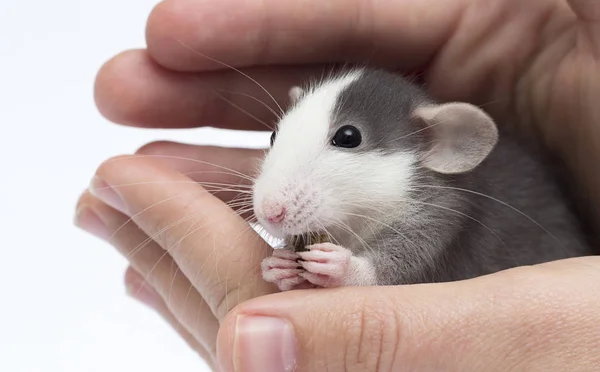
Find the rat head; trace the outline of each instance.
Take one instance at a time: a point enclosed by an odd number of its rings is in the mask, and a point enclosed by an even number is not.
[[[484,160],[495,145],[498,134],[493,120],[475,106],[463,103],[437,104],[428,98],[422,90],[399,76],[379,70],[357,69],[320,82],[305,89],[295,87],[289,92],[293,105],[280,120],[271,138],[271,147],[264,160],[254,187],[254,210],[260,224],[274,236],[281,238],[291,235],[347,230],[382,215],[402,216],[410,214],[410,194],[418,179],[419,171],[424,169],[441,174],[454,174],[468,172]]]

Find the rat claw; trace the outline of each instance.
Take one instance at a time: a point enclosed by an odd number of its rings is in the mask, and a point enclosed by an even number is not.
[[[340,278],[344,276],[346,272],[347,266],[343,265],[305,261],[301,263],[303,268],[308,272],[315,274],[323,275],[328,276],[335,278]]]
[[[283,280],[297,277],[303,270],[299,269],[271,269],[266,271],[263,271],[262,276],[264,280],[268,282],[275,283],[280,280]]]
[[[308,272],[304,272],[299,274],[299,276],[303,277],[309,282],[317,286],[325,288],[330,287],[335,287],[339,286],[339,281],[333,279],[332,277],[325,275],[316,274]]]
[[[289,269],[298,268],[301,266],[294,260],[289,260],[277,257],[271,257],[264,259],[261,263],[261,270],[276,269]]]
[[[324,287],[331,287],[341,285],[348,274],[352,253],[346,248],[330,243],[320,243],[307,247],[311,250],[307,252],[299,252],[298,255],[303,259],[300,263],[307,273],[297,274],[304,277],[312,283]]]
[[[282,248],[278,249],[274,249],[272,255],[274,257],[278,257],[284,259],[292,260],[296,260],[298,257],[297,253],[291,250],[285,249],[280,249]]]
[[[319,262],[324,263],[328,262],[331,258],[331,254],[329,252],[325,252],[317,250],[313,250],[315,251],[299,252],[298,254],[302,260],[307,261]]]
[[[280,290],[290,290],[293,286],[305,281],[305,279],[298,276],[298,274],[304,271],[301,265],[295,260],[299,258],[294,252],[282,250],[278,253],[276,249],[272,256],[264,259],[261,263],[262,277],[266,282],[275,283]]]
[[[325,252],[344,251],[348,250],[347,249],[341,246],[331,243],[316,243],[318,244],[313,244],[305,247],[311,251],[316,250],[317,250]]]
[[[301,285],[306,282],[306,279],[298,275],[294,277],[280,280],[277,281],[276,284],[280,291],[288,291],[293,289],[297,289],[298,286]]]

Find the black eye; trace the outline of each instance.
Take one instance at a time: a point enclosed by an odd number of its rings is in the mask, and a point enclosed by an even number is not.
[[[270,143],[272,147],[275,140],[276,136],[276,131],[273,131],[273,132],[270,138]]]
[[[354,148],[360,145],[362,140],[362,136],[359,130],[353,126],[347,125],[340,128],[335,134],[332,140],[332,144],[337,147],[350,148]]]

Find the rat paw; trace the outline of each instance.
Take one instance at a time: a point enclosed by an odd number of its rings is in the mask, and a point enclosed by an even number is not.
[[[344,285],[348,274],[352,256],[352,252],[345,248],[331,243],[322,243],[308,246],[309,251],[297,253],[303,261],[299,262],[306,271],[297,274],[313,284],[322,287],[335,287]]]
[[[276,249],[271,257],[265,258],[261,263],[262,276],[265,281],[276,284],[280,291],[287,291],[293,289],[302,288],[306,283],[306,279],[298,275],[304,271],[303,267],[296,261],[300,258],[295,252],[281,249]]]

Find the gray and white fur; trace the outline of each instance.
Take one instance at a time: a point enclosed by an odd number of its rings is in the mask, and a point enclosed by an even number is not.
[[[346,285],[390,285],[461,280],[520,266],[591,254],[592,250],[569,201],[557,183],[551,166],[539,152],[523,145],[515,138],[502,131],[482,109],[463,103],[436,103],[420,87],[397,75],[377,69],[354,69],[314,83],[304,88],[293,88],[289,93],[294,103],[279,122],[271,148],[266,155],[254,188],[254,210],[260,224],[274,236],[281,238],[312,232],[329,234],[332,244],[315,244],[305,253],[294,253],[288,249],[278,250],[263,262],[263,277],[283,290]],[[360,131],[360,145],[347,147],[334,145],[337,131],[348,124]]]

